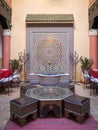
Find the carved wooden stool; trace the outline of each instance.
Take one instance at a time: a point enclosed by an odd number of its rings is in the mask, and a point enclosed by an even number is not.
[[[91,116],[90,115],[90,99],[85,97],[82,97],[77,95],[73,95],[65,99],[64,100],[64,116],[68,118],[72,118],[76,120],[77,121],[79,122],[77,123],[83,123],[83,122],[86,118],[87,117]]]
[[[37,105],[38,101],[35,99],[29,97],[23,96],[24,97],[17,98],[10,101],[10,119],[16,121],[20,126],[24,126],[28,120],[28,118],[32,118],[31,117],[34,119],[38,118],[37,117]]]

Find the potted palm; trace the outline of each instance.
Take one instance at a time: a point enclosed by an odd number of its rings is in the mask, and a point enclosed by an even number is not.
[[[81,67],[83,74],[85,70],[88,71],[89,71],[92,66],[93,62],[93,60],[89,58],[85,57],[80,57],[80,59]]]
[[[12,59],[14,60],[10,60],[10,67],[13,73],[20,68],[20,63],[18,59]]]
[[[13,77],[13,78],[16,83],[17,80],[19,84],[20,81],[20,78],[22,69],[22,65],[19,59],[12,59],[14,60],[10,60],[10,67],[12,71]]]

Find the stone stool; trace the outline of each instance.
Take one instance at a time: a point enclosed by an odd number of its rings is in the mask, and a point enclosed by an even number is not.
[[[77,95],[73,95],[65,99],[64,100],[64,116],[68,118],[72,118],[72,117],[77,121],[79,122],[77,123],[84,123],[82,122],[86,119],[85,118],[90,116],[90,99],[85,97],[82,97]]]
[[[17,98],[10,101],[10,119],[16,121],[20,126],[24,126],[28,120],[30,118],[28,117],[35,119],[37,118],[37,107],[38,101],[35,99],[29,97],[23,96],[24,97]]]

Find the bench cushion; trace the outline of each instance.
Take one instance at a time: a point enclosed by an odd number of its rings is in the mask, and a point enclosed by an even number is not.
[[[86,103],[84,102],[90,98],[80,96],[78,95],[71,95],[71,96],[63,100],[67,100],[69,102],[74,103],[80,105],[84,103]]]
[[[23,106],[29,103],[32,103],[36,101],[37,100],[26,96],[22,96],[24,97],[13,99],[15,100],[11,100],[11,102],[13,102],[21,106]]]

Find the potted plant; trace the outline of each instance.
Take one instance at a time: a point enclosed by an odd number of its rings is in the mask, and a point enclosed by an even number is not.
[[[14,60],[10,60],[10,67],[13,73],[20,68],[20,63],[18,59],[12,59]]]
[[[93,63],[93,60],[89,58],[85,57],[80,57],[80,60],[82,72],[86,71],[84,70],[89,71]]]

